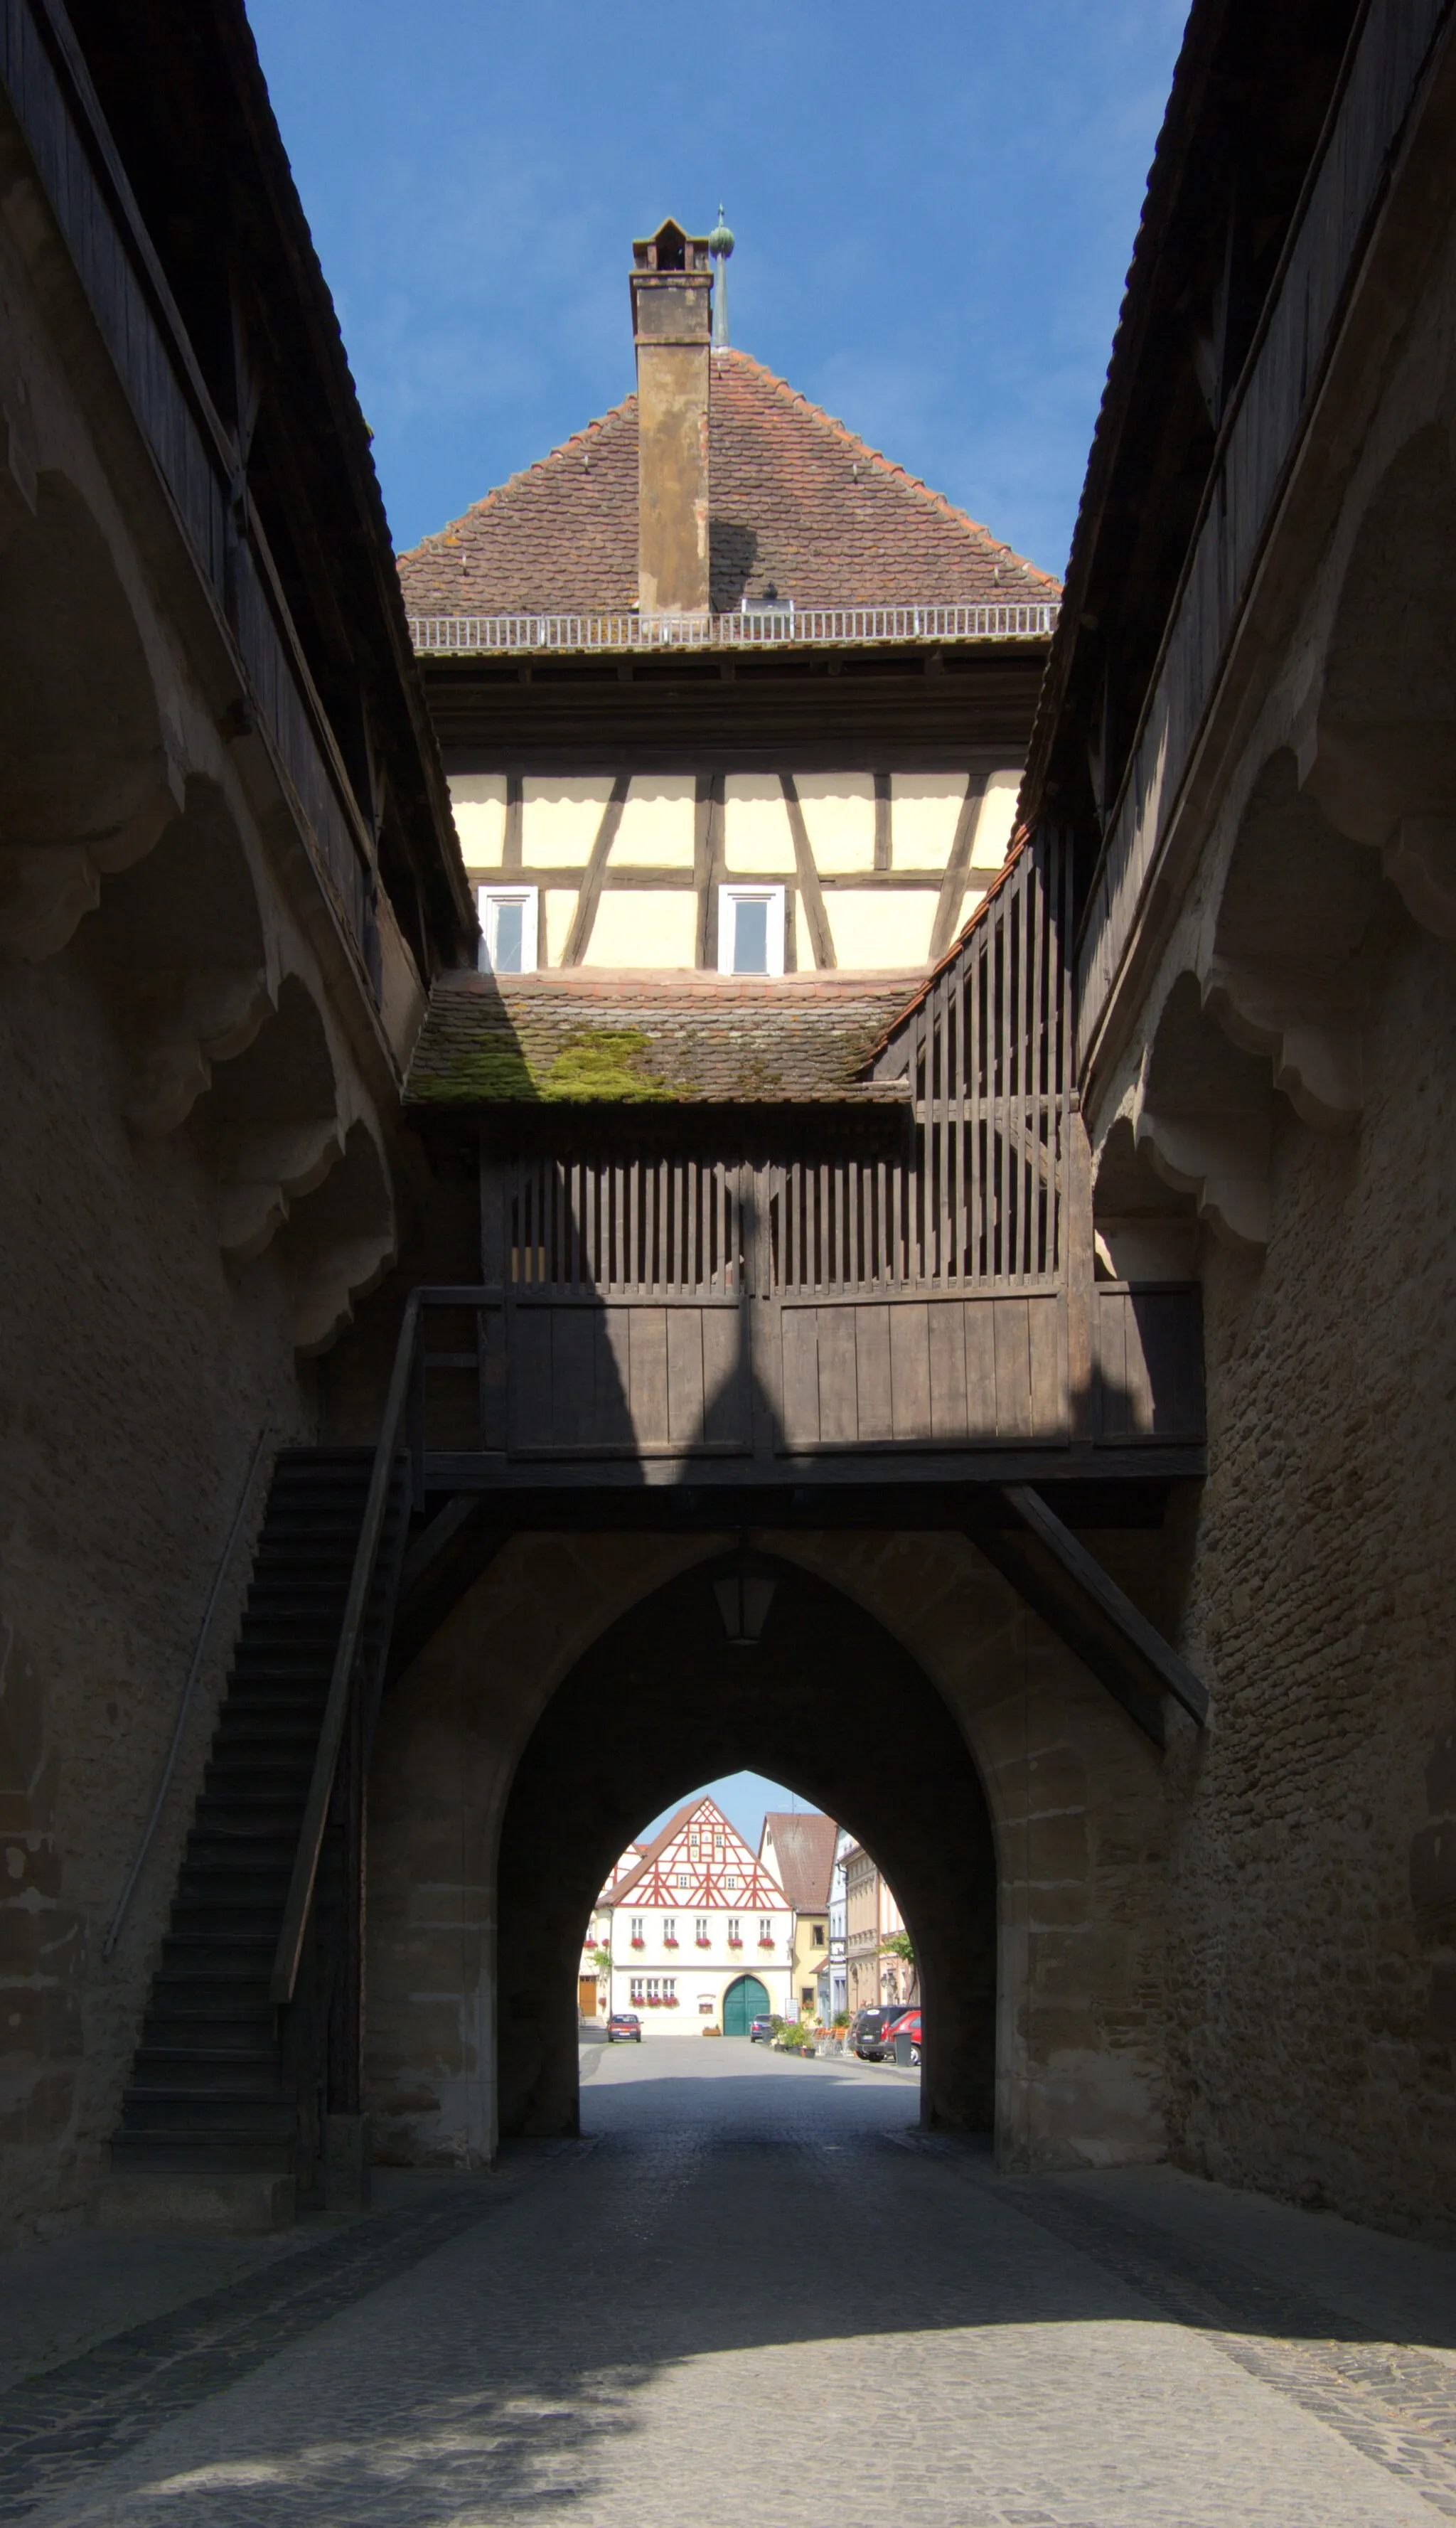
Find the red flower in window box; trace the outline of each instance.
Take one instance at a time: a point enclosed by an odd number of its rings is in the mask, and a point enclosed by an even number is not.
[[[730,1935],[727,1944],[731,1949],[740,1950],[743,1946],[743,1941],[741,1935]]]
[[[664,1936],[663,1944],[665,1948],[676,1950],[680,1943],[675,1936]]]
[[[696,1940],[696,1945],[701,1949],[705,1949],[711,1946],[710,1934],[699,1934]]]
[[[634,1936],[631,1940],[630,1944],[633,1949],[638,1950],[644,1950],[646,1945],[645,1938],[641,1936]]]
[[[679,2006],[679,1997],[675,1994],[663,1995],[663,2006],[670,2008],[675,2008]]]
[[[757,1944],[762,1949],[770,1949],[774,1947],[775,1943],[772,1935],[760,1935]]]

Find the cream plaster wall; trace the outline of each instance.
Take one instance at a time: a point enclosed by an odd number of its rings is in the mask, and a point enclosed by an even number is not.
[[[522,790],[522,861],[527,868],[582,867],[590,857],[612,787],[610,775],[584,776],[526,776]]]
[[[933,889],[835,889],[826,895],[825,902],[836,956],[841,970],[876,971],[921,968],[926,964],[937,900]]]
[[[611,866],[693,869],[695,853],[695,781],[693,775],[634,775],[610,855]]]
[[[930,869],[943,868],[948,859],[966,786],[964,772],[935,773],[912,772],[891,774],[892,864],[898,868]]]
[[[538,943],[541,963],[548,967],[559,967],[579,902],[579,890],[571,888],[542,890],[540,909],[541,930]]]
[[[467,869],[471,872],[500,868],[502,860],[505,822],[506,777],[502,772],[480,775],[451,774],[448,784],[456,831]]]
[[[692,889],[672,890],[627,890],[602,893],[583,963],[590,968],[694,968],[696,964],[697,899]]]
[[[972,843],[971,867],[994,875],[1004,864],[1014,825],[1015,804],[1022,776],[1019,768],[998,770],[991,776],[981,803]]]
[[[724,788],[724,841],[727,871],[730,876],[793,876],[796,867],[793,838],[781,786],[776,775],[728,775]]]
[[[821,874],[850,874],[874,868],[875,808],[873,775],[866,773],[830,772],[797,775],[796,785],[816,867]]]

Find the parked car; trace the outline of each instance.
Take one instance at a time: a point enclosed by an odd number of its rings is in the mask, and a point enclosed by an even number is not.
[[[753,2019],[750,2024],[749,2034],[751,2042],[763,2041],[771,2043],[773,2035],[773,2022],[770,2017],[760,2016]]]
[[[852,2051],[865,2061],[878,2061],[884,2059],[887,2052],[893,2055],[893,2043],[887,2044],[887,2028],[901,2013],[901,2005],[893,2008],[879,2006],[863,2009],[858,2013],[852,2028],[850,2040]]]
[[[908,2039],[910,2047],[909,2060],[911,2066],[919,2065],[922,2034],[921,2009],[917,2003],[892,2019],[886,2030],[890,2054],[897,2060],[901,2059],[900,2039]]]
[[[614,2012],[608,2018],[606,2024],[606,2041],[642,2041],[642,2025],[639,2015],[629,2012]]]

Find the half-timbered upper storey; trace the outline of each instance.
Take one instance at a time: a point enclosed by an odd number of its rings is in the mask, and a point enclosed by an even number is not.
[[[667,225],[637,247],[632,290],[639,391],[402,558],[401,574],[493,971],[704,970],[733,974],[922,971],[946,950],[1003,863],[1059,584],[742,351],[709,342],[708,244]]]

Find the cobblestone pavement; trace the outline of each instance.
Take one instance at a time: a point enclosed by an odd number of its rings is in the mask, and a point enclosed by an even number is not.
[[[451,2528],[529,2520],[543,2528],[1387,2528],[1456,2516],[1456,2306],[1446,2258],[1154,2172],[1066,2180],[998,2178],[986,2153],[915,2133],[909,2083],[732,2044],[666,2038],[588,2058],[584,2143],[518,2146],[495,2178],[443,2185],[43,2372],[0,2398],[0,2518],[80,2528]],[[1367,2267],[1379,2327],[1351,2311]]]

